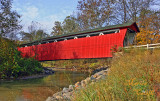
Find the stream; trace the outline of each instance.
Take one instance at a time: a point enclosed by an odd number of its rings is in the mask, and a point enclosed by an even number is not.
[[[51,96],[55,93],[63,89],[63,87],[67,87],[71,84],[75,84],[75,83],[84,79],[90,75],[87,73],[82,72],[66,71],[55,71],[55,73],[51,75],[41,78],[32,79],[24,80],[6,81],[0,81],[0,101],[44,101],[48,98],[47,97]]]

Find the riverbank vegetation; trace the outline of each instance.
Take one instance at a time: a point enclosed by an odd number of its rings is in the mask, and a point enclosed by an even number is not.
[[[106,79],[100,82],[92,84],[88,86],[80,91],[76,93],[73,100],[76,101],[110,101],[114,100],[121,101],[127,100],[136,101],[156,101],[156,99],[160,99],[160,77],[159,79],[160,71],[160,49],[152,51],[148,50],[134,50],[128,51],[122,55],[123,56],[113,58],[109,72]]]
[[[22,76],[26,76],[34,74],[41,73],[43,69],[40,63],[37,61],[31,58],[27,59],[21,57],[20,53],[17,49],[17,43],[22,43],[19,41],[12,41],[14,40],[18,40],[19,34],[19,30],[23,27],[19,24],[20,22],[19,20],[21,16],[15,11],[12,8],[12,6],[13,0],[1,0],[0,5],[0,20],[1,18],[0,25],[0,79],[4,79],[17,78]]]
[[[8,39],[2,38],[0,38],[0,79],[4,79],[15,78],[22,76],[26,76],[34,74],[41,73],[43,69],[40,63],[37,61],[31,58],[27,59],[21,57],[20,52],[16,49],[17,45],[12,41]]]
[[[88,70],[92,71],[101,67],[108,67],[110,65],[111,59],[112,58],[107,58],[109,59],[85,59],[69,60],[65,60],[49,61],[41,62],[42,66],[45,67],[50,67],[54,69],[54,68],[57,69],[70,69],[84,71],[88,71]]]

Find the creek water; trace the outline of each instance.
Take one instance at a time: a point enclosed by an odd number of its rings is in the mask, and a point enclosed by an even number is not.
[[[63,89],[63,87],[67,87],[71,84],[73,84],[86,78],[89,74],[87,73],[82,72],[64,71],[54,71],[56,72],[52,75],[47,76],[42,78],[31,79],[25,80],[5,81],[0,81],[0,101],[45,101],[48,96],[52,96],[55,93]]]

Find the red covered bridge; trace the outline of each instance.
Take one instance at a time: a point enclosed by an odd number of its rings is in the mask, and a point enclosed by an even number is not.
[[[132,44],[135,36],[137,31],[138,33],[139,31],[139,30],[135,22],[133,23],[129,23],[117,25],[109,26],[101,28],[93,29],[79,32],[67,34],[64,34],[59,36],[55,36],[32,42],[24,44],[23,44],[17,49],[22,52],[21,53],[22,57],[26,57],[26,58],[30,57],[34,57],[38,60],[41,61],[52,60],[71,59],[91,58],[101,58],[112,57],[111,50],[112,47],[116,45],[122,47],[129,45],[127,44]]]

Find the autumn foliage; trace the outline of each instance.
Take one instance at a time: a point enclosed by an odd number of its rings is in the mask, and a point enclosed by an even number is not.
[[[160,20],[157,13],[155,12],[156,13],[151,13],[148,17],[147,15],[143,17],[139,23],[140,34],[139,32],[136,37],[137,44],[144,44],[159,43],[160,41],[160,32],[159,28],[160,30],[160,24],[159,26]]]

